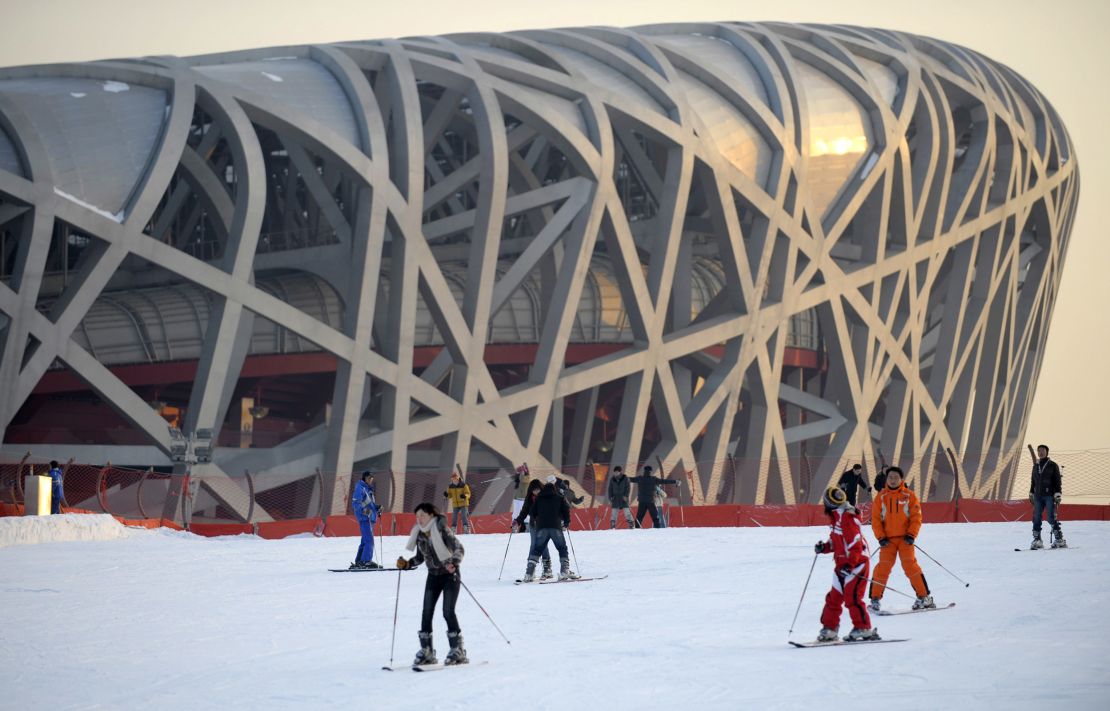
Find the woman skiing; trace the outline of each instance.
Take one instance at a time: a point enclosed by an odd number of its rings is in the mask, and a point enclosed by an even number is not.
[[[455,609],[460,589],[459,565],[464,557],[464,548],[433,504],[425,502],[415,508],[416,521],[406,545],[407,550],[417,552],[414,557],[407,559],[402,556],[397,559],[397,568],[404,570],[415,568],[421,563],[426,563],[428,568],[419,638],[421,647],[414,660],[414,666],[437,664],[436,653],[432,645],[432,620],[436,604],[442,593],[443,599],[442,612],[448,628],[447,634],[450,650],[444,661],[446,665],[464,664],[468,661]]]
[[[830,553],[834,554],[835,568],[832,587],[827,594],[821,620],[823,626],[817,638],[817,642],[831,642],[837,640],[842,605],[848,609],[854,627],[845,640],[849,642],[879,640],[877,629],[872,629],[870,617],[864,602],[865,585],[869,576],[869,557],[865,540],[862,535],[857,510],[848,503],[846,493],[837,486],[831,486],[824,492],[823,503],[831,525],[830,540],[820,541],[814,546],[816,554]]]
[[[542,482],[538,479],[532,479],[529,484],[523,505],[514,522],[522,534],[526,529],[530,535],[529,555],[535,544],[538,530],[536,526],[536,517],[532,507],[542,488]],[[541,580],[553,578],[552,562],[548,547],[545,543],[542,552],[543,569],[541,575]]]

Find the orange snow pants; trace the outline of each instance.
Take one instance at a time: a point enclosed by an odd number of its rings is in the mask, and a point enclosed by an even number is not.
[[[885,587],[894,564],[896,557],[900,559],[903,570],[919,598],[929,594],[929,589],[921,568],[916,559],[914,546],[906,543],[903,537],[890,537],[888,545],[880,549],[879,556],[879,561],[874,571],[870,593],[870,598],[882,598],[885,591]]]

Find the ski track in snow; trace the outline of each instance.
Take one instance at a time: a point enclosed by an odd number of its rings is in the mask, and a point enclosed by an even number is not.
[[[1010,556],[1011,549],[1029,539],[1029,523],[925,525],[920,541],[928,552],[972,585],[966,589],[924,556],[918,556],[938,604],[959,603],[946,613],[873,618],[883,636],[912,638],[898,645],[799,649],[788,646],[786,633],[823,528],[764,528],[573,532],[582,575],[609,574],[609,579],[577,585],[513,586],[524,569],[528,537],[514,535],[503,579],[496,581],[508,535],[464,535],[463,579],[512,641],[508,647],[464,590],[457,609],[470,656],[489,665],[426,675],[381,672],[389,659],[396,574],[336,575],[326,569],[349,563],[358,544],[355,538],[263,540],[246,535],[208,539],[177,532],[111,528],[74,516],[0,520],[0,604],[6,611],[0,657],[6,708],[243,708],[522,709],[822,709],[832,699],[899,709],[1104,709],[1110,694],[1110,614],[1105,603],[1110,581],[1110,552],[1105,551],[1110,522],[1067,522],[1070,555]],[[394,664],[407,662],[415,652],[425,571],[403,572]],[[806,642],[817,635],[821,605],[832,576],[832,556],[820,556],[792,637]],[[405,537],[393,536],[378,542],[386,562],[400,554]],[[434,644],[441,658],[448,650],[444,623],[437,610]],[[889,584],[905,592],[911,588],[896,564]],[[910,601],[888,592],[883,604],[900,609]],[[111,539],[49,542],[63,536]],[[851,628],[845,611],[840,632]]]

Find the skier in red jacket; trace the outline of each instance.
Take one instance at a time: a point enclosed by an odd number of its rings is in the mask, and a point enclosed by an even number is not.
[[[869,574],[869,556],[866,542],[862,534],[856,509],[849,504],[845,492],[833,485],[824,492],[823,502],[831,523],[830,540],[818,542],[815,546],[815,553],[833,553],[835,562],[835,568],[833,584],[826,597],[825,605],[821,616],[822,628],[818,636],[818,642],[831,642],[837,640],[842,605],[848,608],[853,625],[852,632],[843,639],[848,642],[875,640],[880,640],[877,629],[872,629],[870,617],[864,600]]]

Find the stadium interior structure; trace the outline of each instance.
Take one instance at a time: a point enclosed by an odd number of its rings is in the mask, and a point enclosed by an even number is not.
[[[1066,131],[1046,99],[1013,71],[962,47],[897,32],[853,27],[722,23],[488,33],[263,49],[187,58],[162,57],[0,69],[0,429],[7,457],[33,449],[56,458],[194,472],[216,498],[245,470],[258,488],[279,487],[321,471],[321,498],[341,510],[349,472],[366,467],[392,471],[389,485],[424,496],[457,466],[470,472],[562,470],[589,489],[584,464],[654,462],[689,474],[684,503],[812,501],[851,459],[903,461],[927,498],[1007,494],[1016,466],[1079,192],[1078,169]],[[960,472],[949,465],[945,450],[960,452]],[[729,486],[725,462],[740,470]]]

